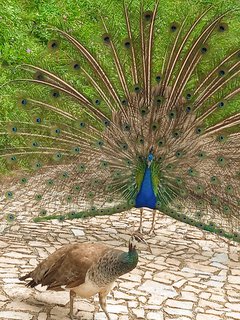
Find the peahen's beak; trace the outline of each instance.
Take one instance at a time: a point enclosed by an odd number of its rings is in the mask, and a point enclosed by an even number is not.
[[[141,233],[137,232],[133,232],[132,237],[134,237],[137,242],[145,244],[147,247],[149,252],[152,253],[152,252],[151,248],[149,244],[143,237]]]

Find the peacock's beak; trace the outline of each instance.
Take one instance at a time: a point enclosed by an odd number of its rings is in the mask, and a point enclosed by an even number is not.
[[[147,160],[147,164],[148,168],[151,166],[152,162],[152,160]]]

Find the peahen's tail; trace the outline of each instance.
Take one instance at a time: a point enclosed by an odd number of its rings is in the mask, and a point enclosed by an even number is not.
[[[228,26],[226,22],[231,13],[219,14],[213,18],[209,17],[212,10],[208,9],[201,13],[190,23],[186,17],[181,23],[172,22],[167,33],[169,46],[165,51],[159,50],[162,34],[157,28],[167,29],[157,18],[158,6],[157,0],[153,11],[146,11],[140,6],[139,32],[133,32],[128,6],[124,5],[126,36],[120,49],[119,43],[103,21],[104,30],[102,39],[105,49],[111,53],[112,60],[107,66],[68,32],[56,29],[56,38],[47,45],[57,61],[63,46],[63,58],[59,61],[67,67],[63,70],[49,63],[49,54],[43,63],[43,67],[28,64],[20,66],[24,76],[16,80],[17,85],[25,84],[26,92],[20,95],[16,104],[21,110],[19,119],[1,121],[0,132],[1,141],[0,158],[3,166],[14,173],[13,178],[3,183],[1,209],[11,221],[19,211],[28,210],[36,220],[56,218],[63,219],[120,212],[133,207],[144,177],[149,150],[153,150],[154,159],[151,165],[152,187],[157,200],[156,206],[160,211],[177,219],[240,241],[240,187],[240,108],[239,100],[240,48],[229,48],[222,38],[228,38]],[[62,40],[66,40],[73,48],[68,49]],[[103,47],[98,56],[106,55]],[[74,57],[69,64],[69,55]],[[221,57],[215,54],[219,49]]]

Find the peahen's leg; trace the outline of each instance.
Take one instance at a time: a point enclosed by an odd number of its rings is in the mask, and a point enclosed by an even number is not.
[[[143,221],[143,208],[140,208],[140,223],[139,227],[137,231],[140,231],[138,232],[143,233],[143,229],[142,225]]]
[[[106,300],[107,296],[100,293],[99,294],[99,302],[102,309],[106,315],[107,319],[110,320],[111,320],[108,311],[107,313],[107,309]]]
[[[151,228],[149,232],[150,236],[153,232],[154,233],[155,226],[156,220],[156,211],[154,208],[153,213],[152,224]]]
[[[74,318],[73,311],[73,307],[74,299],[76,295],[76,293],[74,291],[70,290],[70,318],[73,320]]]

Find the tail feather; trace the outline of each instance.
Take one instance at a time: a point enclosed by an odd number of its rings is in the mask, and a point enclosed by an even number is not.
[[[139,83],[139,78],[137,64],[136,51],[134,45],[132,30],[130,21],[128,9],[124,0],[124,10],[126,25],[128,35],[129,39],[130,47],[131,51],[132,67],[132,73],[133,83],[135,84]]]
[[[201,66],[209,64],[205,56],[211,55],[214,34],[224,37],[229,28],[225,21],[229,11],[217,16],[204,23],[212,9],[208,8],[196,17],[191,25],[187,27],[188,17],[181,24],[172,23],[170,27],[171,49],[167,53],[161,68],[162,72],[154,78],[154,46],[158,40],[155,31],[159,1],[156,1],[153,11],[144,11],[144,6],[140,6],[139,30],[137,37],[130,20],[129,7],[124,3],[124,12],[127,38],[122,49],[128,52],[127,56],[120,50],[105,21],[103,21],[104,35],[102,40],[112,57],[111,67],[107,68],[84,46],[69,33],[56,29],[57,34],[75,48],[80,55],[79,61],[74,58],[70,64],[73,77],[55,74],[43,67],[25,64],[21,67],[28,76],[16,80],[18,84],[27,83],[32,89],[28,95],[21,95],[18,104],[26,114],[26,120],[12,121],[7,120],[0,123],[0,136],[8,142],[0,148],[0,157],[12,171],[20,170],[24,174],[15,178],[2,192],[4,211],[17,200],[29,209],[38,220],[54,218],[60,219],[90,216],[120,212],[133,207],[144,177],[149,151],[153,150],[154,160],[151,166],[153,188],[157,199],[157,209],[177,219],[214,232],[223,233],[230,238],[239,239],[239,185],[238,171],[240,155],[239,142],[240,114],[238,104],[231,110],[230,106],[240,91],[238,78],[240,69],[239,49],[229,52],[213,67],[207,66],[207,72],[201,72]],[[58,44],[53,41],[48,45],[53,48]]]
[[[37,282],[36,284],[35,280],[32,279],[32,280],[27,283],[26,286],[29,287],[33,288],[33,287],[37,286]],[[19,278],[20,281],[24,281],[29,278],[31,278],[31,273],[30,273],[26,274],[26,275]]]

